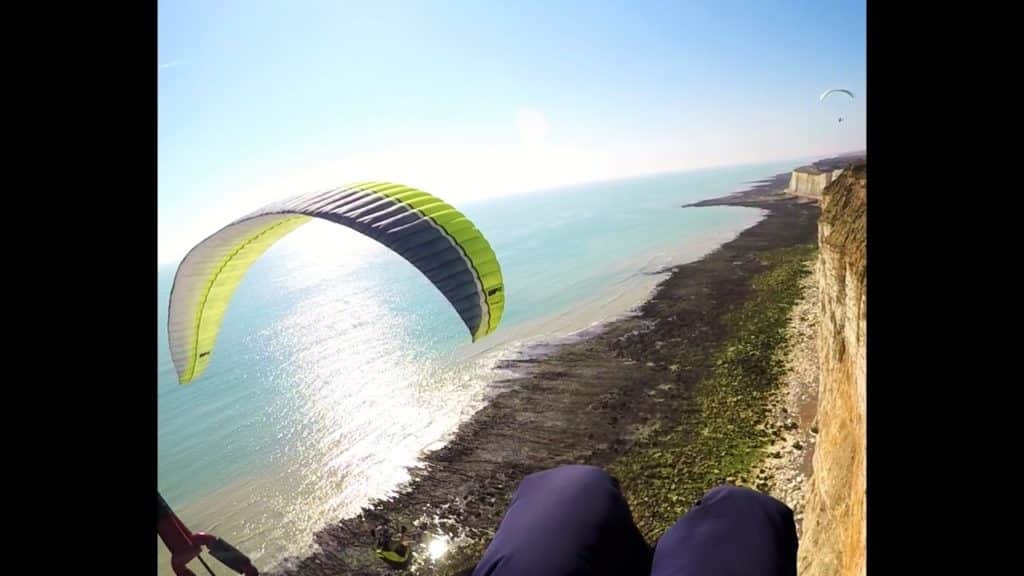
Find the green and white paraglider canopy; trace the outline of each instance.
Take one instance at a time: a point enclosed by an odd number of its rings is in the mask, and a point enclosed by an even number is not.
[[[269,205],[231,223],[193,247],[178,267],[171,292],[168,316],[169,345],[180,383],[188,383],[201,374],[209,362],[221,323],[232,296],[249,267],[279,239],[315,217],[348,227],[376,240],[404,258],[420,270],[447,299],[463,321],[475,341],[497,330],[504,308],[503,279],[498,261],[489,243],[471,221],[453,207],[431,194],[399,184],[383,182],[363,182],[323,192],[304,195]]]

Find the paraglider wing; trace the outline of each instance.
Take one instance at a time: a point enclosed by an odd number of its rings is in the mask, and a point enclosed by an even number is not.
[[[826,91],[819,97],[819,102],[822,102],[829,96],[836,93],[842,93],[847,95],[851,98],[854,98],[854,94],[850,91],[845,89],[831,89]]]
[[[503,280],[499,264],[489,244],[475,225],[453,207],[428,193],[398,184],[382,182],[366,182],[319,193],[305,195],[267,206],[226,226],[194,247],[178,267],[171,292],[168,319],[169,346],[180,383],[187,383],[201,374],[208,364],[222,320],[232,295],[250,266],[278,240],[313,218],[319,218],[351,228],[382,243],[418,268],[449,301],[464,323],[475,341],[494,331],[500,322],[504,306]]]

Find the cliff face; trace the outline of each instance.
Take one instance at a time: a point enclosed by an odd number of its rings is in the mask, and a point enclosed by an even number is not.
[[[792,194],[820,198],[825,188],[832,182],[837,179],[842,172],[842,169],[827,170],[823,171],[812,167],[806,167],[794,170],[791,174],[788,192]]]
[[[847,170],[824,190],[821,200],[822,215],[819,224],[819,254],[817,272],[820,304],[819,347],[820,377],[817,421],[819,432],[808,493],[799,556],[799,571],[802,576],[848,575],[857,576],[866,574],[866,219],[866,164],[858,164]]]

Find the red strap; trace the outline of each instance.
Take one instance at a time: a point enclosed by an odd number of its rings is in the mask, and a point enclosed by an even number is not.
[[[196,576],[193,572],[186,565],[201,553],[203,545],[207,547],[212,554],[235,571],[246,576],[258,576],[258,572],[246,556],[225,542],[211,535],[201,532],[192,533],[174,513],[158,493],[158,507],[157,530],[159,536],[172,555],[171,561],[173,570],[177,576]]]
[[[186,565],[200,553],[201,548],[193,542],[193,536],[186,526],[177,517],[158,493],[158,506],[157,531],[159,536],[172,555],[171,561],[173,570],[177,576],[196,576]]]

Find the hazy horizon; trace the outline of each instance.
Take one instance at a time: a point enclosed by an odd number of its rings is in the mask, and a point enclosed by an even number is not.
[[[826,158],[866,153],[866,150],[851,150],[825,155],[818,155],[783,159],[764,162],[728,164],[703,167],[661,171],[642,174],[619,176],[597,180],[586,180],[553,186],[548,186],[532,189],[515,191],[487,196],[464,198],[458,203],[462,206],[471,206],[481,201],[510,196],[562,192],[580,186],[612,183],[618,181],[626,181],[642,178],[674,175],[701,171],[771,165],[775,163],[792,162],[795,168],[799,164],[811,163]],[[158,270],[178,265],[187,253],[188,248],[176,253],[163,255],[158,261]],[[189,248],[233,220],[245,216],[245,211],[240,213],[198,236],[198,240],[190,244]],[[269,200],[281,199],[311,191],[307,189],[285,193]],[[339,181],[338,187],[347,183]],[[773,175],[765,174],[765,178]]]

